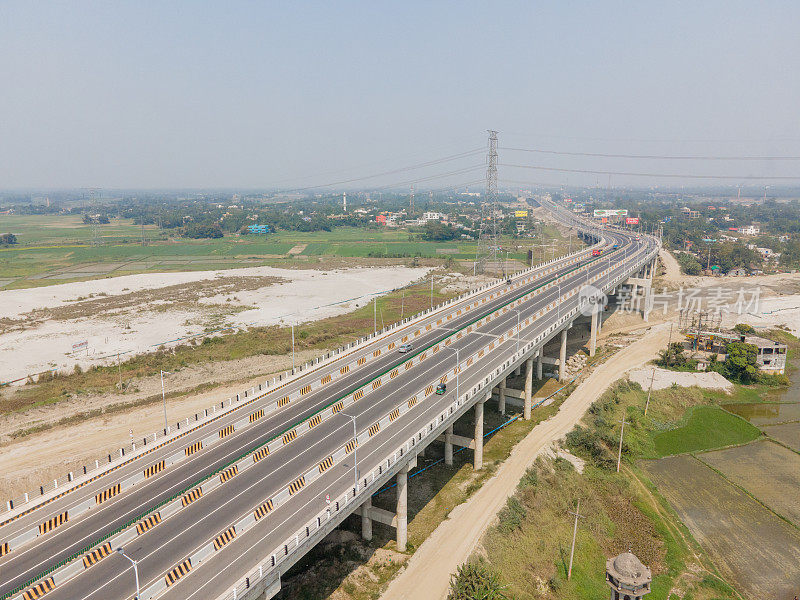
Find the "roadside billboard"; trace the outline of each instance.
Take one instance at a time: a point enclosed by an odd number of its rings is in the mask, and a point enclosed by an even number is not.
[[[639,218],[637,217],[627,217],[624,222],[628,225],[638,225],[639,223]]]
[[[596,209],[593,211],[594,217],[600,217],[623,216],[627,216],[629,210],[625,209]]]

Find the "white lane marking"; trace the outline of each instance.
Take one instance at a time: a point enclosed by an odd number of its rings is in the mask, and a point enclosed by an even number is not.
[[[374,344],[379,341],[384,342],[389,342],[395,337],[409,328],[425,325],[437,318],[441,313],[445,313],[452,309],[457,309],[459,305],[467,303],[467,305],[482,297],[497,291],[494,286],[484,290],[484,294],[475,294],[475,295],[448,306],[416,322],[410,322],[396,330],[391,332],[387,332],[388,335],[377,338],[369,342],[365,346],[350,353],[343,354],[318,370],[311,371],[307,375],[320,375],[328,367],[333,367],[340,361],[345,358],[352,357],[356,360],[360,350],[364,350],[363,356],[370,355],[374,350]],[[206,436],[206,431],[201,431],[204,427],[213,425],[214,424],[222,426],[228,424],[229,417],[238,417],[239,413],[235,414],[239,409],[247,407],[256,410],[262,407],[259,402],[251,404],[237,406],[225,413],[224,418],[214,422],[199,425],[198,428],[192,431],[190,436],[185,438],[184,441],[189,442],[199,441],[195,437],[196,434],[201,439]],[[115,472],[116,477],[110,477],[102,482],[97,491],[101,488],[107,487],[121,481],[139,470],[138,466],[130,469],[132,473],[126,468],[120,470],[116,470],[100,475],[101,479]],[[46,506],[53,512],[49,513],[45,516],[36,515],[37,520],[46,520],[52,516],[59,514],[76,506],[88,500],[94,494],[90,494],[85,497],[64,508],[57,508],[49,503],[38,508],[32,509],[35,511]],[[265,392],[263,397],[258,400],[267,403],[272,400],[266,397],[272,395],[281,390],[284,390],[297,385],[297,389],[293,389],[290,393],[297,392],[302,386],[302,377],[276,388]],[[172,449],[169,444],[183,438],[178,438],[169,441],[165,447],[159,451],[163,450],[163,455],[158,454],[148,457],[161,459],[167,457]],[[535,267],[528,275],[534,278],[529,283],[531,283],[545,274],[536,274],[536,271],[542,267]],[[505,295],[512,291],[511,288],[503,288],[500,295]],[[133,459],[134,461],[149,455],[144,455]],[[6,524],[18,522],[18,518]],[[81,488],[73,488],[69,493]],[[335,371],[337,367],[331,369],[331,373]],[[133,467],[132,463],[124,467]],[[20,519],[29,516],[24,514]],[[90,483],[88,487],[94,487]],[[562,257],[566,259],[570,257]]]
[[[411,380],[413,381],[422,377],[423,377],[428,373],[420,373],[415,377]],[[497,327],[499,322],[495,322],[492,327],[493,328]],[[501,325],[504,327],[507,325],[503,324]],[[301,456],[298,453],[297,457]],[[569,276],[571,275],[566,274],[565,275]],[[545,294],[546,297],[549,294]],[[529,299],[533,301],[533,298]],[[499,317],[495,317],[496,320]],[[437,365],[431,365],[434,367]],[[564,275],[558,277],[560,278]],[[501,316],[505,316],[503,315],[498,315]],[[542,300],[544,297],[543,295]],[[304,452],[300,453],[303,454]],[[139,488],[142,489],[144,488]]]
[[[245,493],[260,485],[269,477],[274,475],[276,471],[291,464],[287,462],[271,471],[270,473],[265,473],[259,480],[254,482],[246,488],[242,490],[234,496],[230,497],[226,502],[215,508],[182,532],[183,533],[189,532],[190,528],[198,525],[215,513],[222,509]],[[371,450],[366,460],[373,458],[377,451],[396,437],[398,433],[403,430],[398,430],[378,447]],[[121,573],[94,590],[90,592],[81,600],[85,600],[101,590],[121,576]],[[154,549],[138,561],[143,561],[177,538],[172,538]],[[350,426],[345,423],[329,433],[315,445],[323,443],[325,439],[330,438],[339,431]],[[414,418],[417,419],[427,414],[434,409],[441,412],[441,406],[432,404],[425,408],[424,412]],[[204,546],[211,542],[208,540],[203,542],[190,551],[183,554],[188,557],[192,555]],[[234,524],[256,509],[258,505],[254,507],[250,508],[232,521]],[[311,451],[313,447],[308,447],[293,457],[289,462],[293,462],[307,452]],[[149,581],[143,586],[145,589],[163,577],[163,574]],[[440,365],[431,363],[431,371]],[[338,484],[339,479],[343,476],[339,476],[333,484]],[[312,499],[303,504],[301,508],[304,508]],[[188,577],[195,570],[193,569],[184,577]],[[425,375],[420,374],[414,379],[419,379]],[[335,466],[343,466],[346,464],[342,462]],[[286,519],[277,525],[283,525],[286,521]],[[312,487],[316,480],[308,486]],[[476,379],[480,379],[482,377],[477,375]],[[494,326],[500,325],[495,322]],[[349,475],[349,467],[348,472],[344,475]],[[478,374],[476,372],[473,376],[474,377]],[[295,510],[295,514],[299,511]],[[236,537],[231,543],[237,539]]]
[[[193,527],[199,524],[212,515],[225,507],[243,494],[251,490],[255,487],[263,482],[269,477],[273,476],[277,470],[286,466],[298,459],[304,454],[312,450],[311,446],[296,455],[288,462],[275,468],[270,472],[263,475],[258,481],[254,482],[248,487],[242,490],[237,494],[229,499],[223,504],[214,509],[182,532],[186,533]],[[101,590],[121,576],[122,575],[118,575],[91,592],[81,600],[85,600]],[[163,543],[139,560],[143,561],[177,538],[172,538]],[[324,442],[324,440],[332,436],[345,427],[350,427],[346,424],[344,424],[328,434],[321,440],[314,445],[316,445]],[[188,557],[192,555],[202,547],[208,544],[210,541],[206,540],[192,550],[184,554]],[[257,506],[249,509],[240,516],[232,521],[234,523],[238,521],[257,507]],[[145,589],[157,581],[164,575],[159,576],[147,582],[144,587]],[[426,414],[431,410],[435,408],[441,411],[441,407],[432,404],[421,414]],[[438,363],[430,363],[428,371],[435,370],[442,365]],[[418,373],[412,381],[424,377],[429,373]],[[504,323],[494,322],[491,327],[507,326]],[[373,449],[368,456],[368,459],[373,457],[377,450]],[[396,432],[394,435],[389,438],[391,440],[397,436]],[[287,520],[283,520],[278,526],[283,525]],[[389,441],[381,443],[381,448]],[[339,462],[337,466],[342,466],[345,464]],[[308,487],[313,487],[315,481]],[[304,507],[309,503],[307,502],[301,507]],[[195,570],[192,570],[187,576],[191,574]],[[338,483],[339,478],[333,483]],[[476,379],[481,379],[479,375]],[[473,377],[478,374],[476,372]],[[221,486],[216,489],[221,489]],[[284,489],[282,487],[278,489]]]

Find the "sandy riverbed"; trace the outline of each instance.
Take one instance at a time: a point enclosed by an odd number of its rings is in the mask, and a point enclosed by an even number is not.
[[[0,340],[0,381],[7,381],[49,369],[72,370],[76,364],[83,368],[103,362],[113,362],[118,351],[124,356],[153,350],[159,345],[183,337],[226,327],[266,326],[281,323],[300,323],[345,313],[370,300],[372,295],[402,287],[424,276],[429,269],[393,266],[328,271],[296,270],[261,267],[197,272],[141,274],[22,290],[0,291],[0,320],[4,321]],[[72,344],[86,340],[89,349],[72,354]]]

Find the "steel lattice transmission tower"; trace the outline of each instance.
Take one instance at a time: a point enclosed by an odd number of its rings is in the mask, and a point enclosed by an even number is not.
[[[497,165],[498,159],[497,146],[498,140],[497,136],[498,132],[493,130],[488,130],[489,135],[488,142],[487,168],[486,175],[486,193],[481,205],[481,216],[478,245],[475,264],[475,273],[481,273],[485,271],[487,263],[492,263],[496,268],[499,242],[496,217],[498,188],[497,179]]]

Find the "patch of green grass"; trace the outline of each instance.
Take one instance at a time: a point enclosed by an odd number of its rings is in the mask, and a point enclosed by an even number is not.
[[[653,443],[656,454],[661,457],[665,456],[747,443],[758,438],[761,434],[758,429],[740,417],[731,414],[716,406],[696,406],[689,410],[683,424],[677,428],[655,434],[653,438]]]

